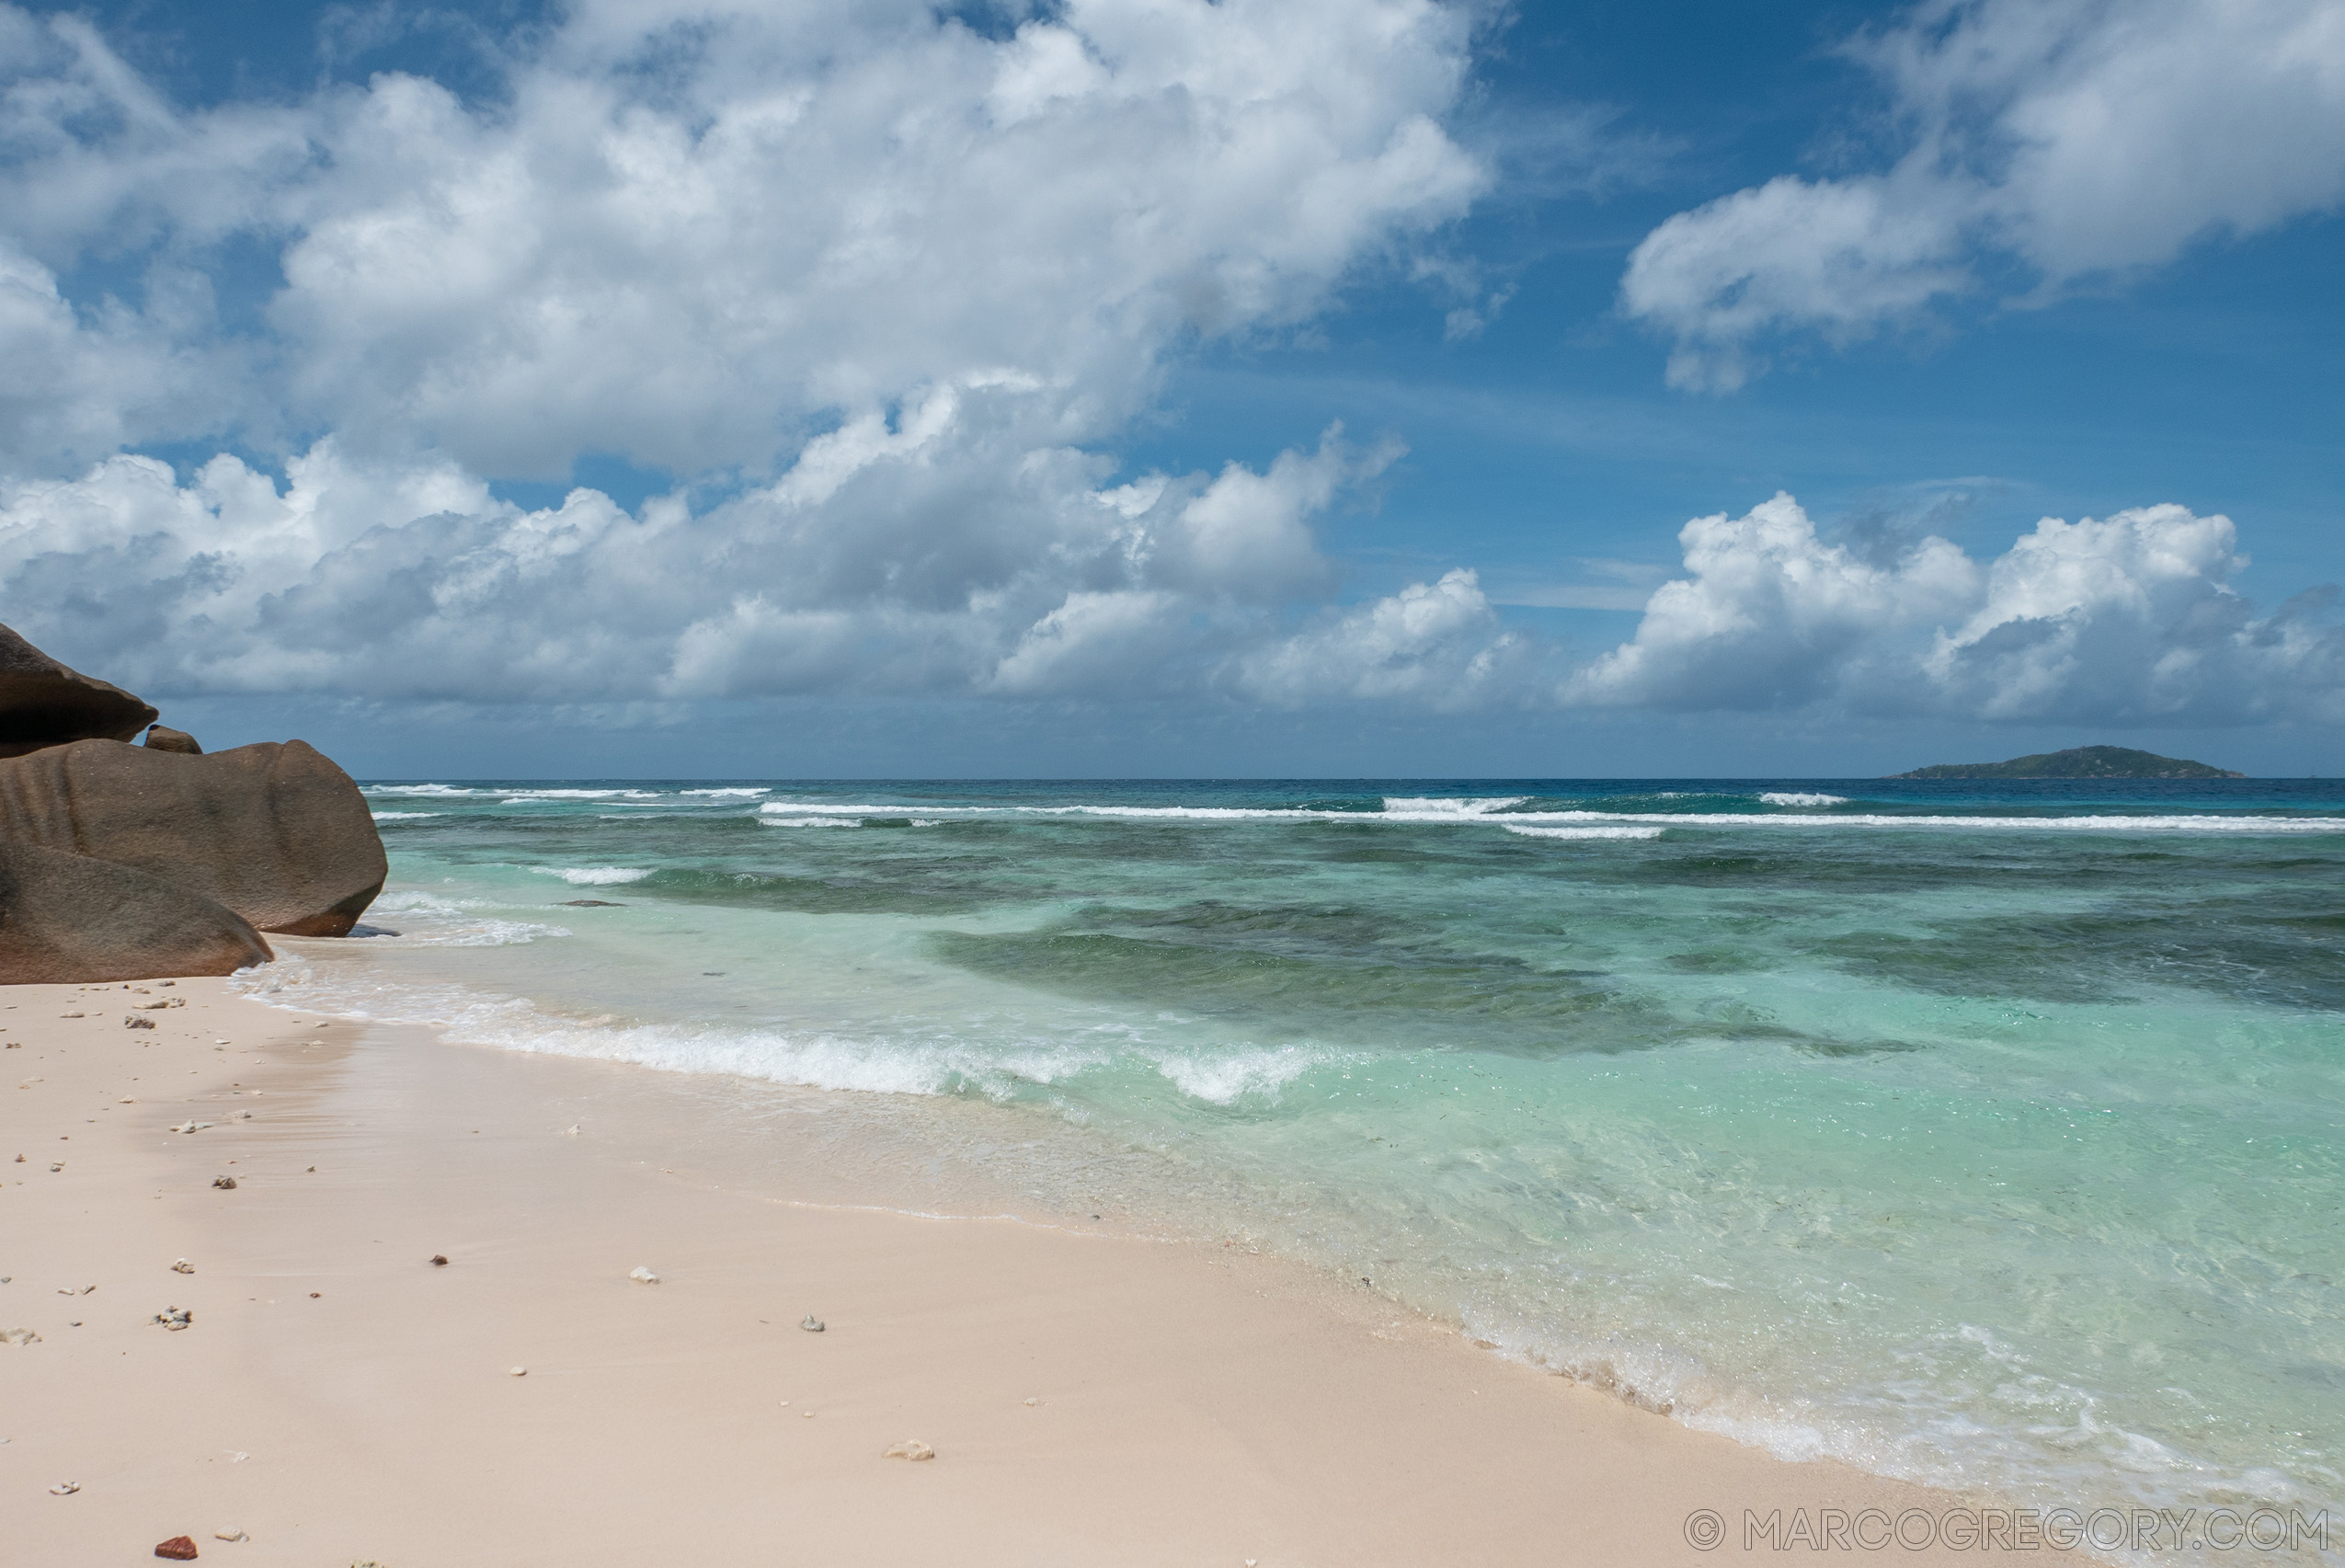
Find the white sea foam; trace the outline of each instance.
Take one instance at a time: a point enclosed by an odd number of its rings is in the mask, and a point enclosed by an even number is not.
[[[771,827],[856,828],[861,826],[860,820],[852,818],[806,816],[794,817],[761,815],[758,819],[762,825]],[[770,806],[761,809],[772,810]]]
[[[421,819],[439,817],[445,814],[433,812],[378,811],[371,814],[376,822]]]
[[[527,944],[543,937],[567,937],[571,932],[561,926],[500,918],[481,911],[495,907],[477,900],[452,900],[418,890],[405,889],[383,893],[371,907],[366,917],[372,925],[395,921],[399,937],[380,939],[402,946],[486,947]]]
[[[1510,822],[1504,825],[1508,832],[1534,838],[1571,840],[1649,840],[1660,837],[1665,830],[1658,827],[1552,827],[1519,826]]]
[[[574,886],[608,886],[635,882],[652,875],[649,869],[606,867],[576,868],[533,867],[534,874],[556,876]]]
[[[575,788],[549,789],[516,790],[505,793],[501,804],[522,804],[539,801],[631,799],[651,800],[657,798],[657,792],[628,788],[581,789]]]
[[[1433,820],[1447,818],[1473,818],[1522,805],[1527,800],[1527,796],[1506,797],[1385,797],[1381,803],[1386,815],[1404,815],[1414,820]]]
[[[1290,1046],[1247,1050],[1231,1050],[1169,1056],[1157,1062],[1157,1071],[1188,1096],[1221,1105],[1230,1105],[1251,1094],[1275,1100],[1278,1090],[1325,1061],[1335,1059],[1334,1053],[1314,1048]]]
[[[1584,809],[1538,811],[1511,810],[1527,796],[1463,801],[1392,797],[1379,812],[1297,807],[1136,807],[1085,804],[1047,807],[919,807],[918,811],[932,817],[1085,817],[1117,819],[1226,822],[1279,821],[1421,826],[1506,827],[1581,823],[1637,823],[1691,829],[1946,829],[1988,830],[2140,833],[2188,832],[2282,834],[2345,832],[2345,817],[2292,818],[2211,813],[2141,815],[2015,816],[1933,814],[1779,812],[1611,812]],[[758,807],[763,820],[787,816],[790,825],[813,825],[818,819],[902,816],[912,808],[900,806],[768,801]]]
[[[2345,818],[2304,818],[2204,814],[2169,814],[2152,816],[2006,817],[1970,815],[1673,813],[1567,812],[1515,814],[1509,822],[1612,821],[1653,823],[1686,829],[1814,827],[1818,828],[1948,829],[1980,830],[2111,832],[2311,833],[2345,833]]]
[[[1780,807],[1818,807],[1847,804],[1847,797],[1822,793],[1800,792],[1766,792],[1757,796],[1763,804]]]
[[[772,793],[769,787],[713,787],[689,789],[680,792],[682,795],[721,798],[751,798]]]
[[[1142,1063],[1189,1097],[1221,1105],[1267,1095],[1339,1054],[1296,1046],[1219,1054],[1161,1054],[1130,1040],[1037,1042],[1024,1046],[947,1037],[907,1040],[730,1024],[628,1022],[613,1016],[564,1018],[528,1001],[454,984],[402,980],[397,970],[374,965],[318,965],[290,956],[238,973],[230,989],[269,1004],[377,1021],[429,1024],[452,1041],[527,1052],[625,1061],[669,1071],[729,1074],[793,1086],[931,1096],[972,1091],[999,1101],[1119,1063]]]
[[[408,796],[463,796],[481,793],[472,788],[430,783],[406,785],[361,785],[362,793],[370,795]]]

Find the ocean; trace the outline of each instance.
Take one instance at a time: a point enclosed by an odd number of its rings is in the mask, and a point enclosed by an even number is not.
[[[316,944],[241,982],[264,1000],[442,1026],[452,1040],[836,1090],[828,1101],[952,1145],[963,1105],[967,1155],[1008,1171],[1034,1203],[1161,1230],[1245,1237],[1454,1321],[1504,1352],[1751,1445],[2042,1505],[2338,1508],[2345,1455],[2345,785],[2335,782],[1356,781],[1273,782],[380,782],[368,784],[393,868],[365,941]]]

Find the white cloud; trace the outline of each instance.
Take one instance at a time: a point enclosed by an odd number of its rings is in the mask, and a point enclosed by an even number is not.
[[[1820,539],[1803,509],[1780,494],[1741,518],[1697,518],[1680,532],[1688,575],[1654,591],[1634,637],[1573,674],[1561,695],[1572,705],[1635,705],[1683,710],[1752,710],[1833,704],[1862,713],[2009,721],[2231,725],[2279,718],[2345,718],[2345,632],[2317,616],[2333,596],[2314,592],[2264,617],[2229,582],[2244,567],[2231,520],[2163,504],[2072,523],[2047,517],[2004,555],[1982,566],[1944,538],[1927,537],[1888,566]]]
[[[304,691],[395,701],[652,703],[820,691],[1050,697],[1222,694],[1280,705],[1356,700],[1444,708],[1606,704],[1706,708],[1832,703],[2000,717],[2248,715],[2336,709],[2339,653],[2307,612],[2260,618],[2233,593],[2230,523],[2164,508],[2057,525],[1985,566],[1937,540],[1886,566],[1821,541],[1789,498],[1687,527],[1687,576],[1644,599],[1635,567],[1579,562],[1589,581],[1489,595],[1467,569],[1340,611],[1317,529],[1399,455],[1342,439],[1216,471],[1123,476],[1108,447],[1151,411],[1165,361],[1196,338],[1299,328],[1363,266],[1440,279],[1479,322],[1504,302],[1431,238],[1489,179],[1444,129],[1466,86],[1467,12],[1429,0],[1076,0],[990,39],[910,1],[584,0],[546,33],[512,40],[506,98],[486,108],[396,73],[293,101],[189,110],[155,93],[76,17],[0,14],[0,569],[4,618],[66,657],[152,694]],[[2320,196],[2301,179],[2191,177],[2156,223],[2062,229],[2051,215],[2093,84],[2135,83],[2157,52],[2112,17],[1982,4],[1873,46],[1931,143],[1963,154],[1864,181],[1776,183],[1664,225],[1639,256],[1654,317],[1682,333],[1691,379],[1731,380],[1761,334],[1787,321],[1852,334],[1964,282],[1959,245],[1987,232],[2060,279],[2218,221],[2252,228]],[[535,511],[496,500],[486,476],[560,475],[594,452],[673,471],[678,491],[629,511],[592,488]],[[1561,651],[1504,624],[1503,603],[1646,605],[1634,639],[1564,679]],[[121,447],[210,435],[290,455],[281,483],[223,453],[188,478]],[[2292,12],[2279,0],[2238,0],[2229,50],[2248,70]],[[2317,70],[2301,92],[2252,94],[2257,126],[2329,102]],[[2065,39],[2042,70],[2014,42],[2030,17]],[[2035,137],[1992,167],[1970,155],[2017,127]],[[282,277],[254,303],[241,258],[259,253]],[[2142,0],[2170,23],[2213,4]],[[2103,142],[2137,131],[2124,98]]]
[[[1324,592],[1333,574],[1313,543],[1310,521],[1393,460],[1395,448],[1351,449],[1332,429],[1315,452],[1287,452],[1261,473],[1232,464],[1218,475],[1154,474],[1110,490],[1097,487],[1101,461],[1073,448],[1027,452],[1012,438],[1018,390],[966,386],[928,391],[895,423],[853,423],[813,442],[778,480],[698,514],[672,497],[629,513],[592,488],[534,512],[499,502],[458,466],[358,462],[329,440],[289,463],[285,488],[223,454],[181,486],[166,464],[137,455],[109,458],[77,479],[0,486],[0,590],[19,630],[55,647],[106,649],[109,676],[158,692],[305,690],[392,699],[617,700],[781,694],[819,689],[1036,695],[1196,690],[1230,651],[1274,637],[1279,604]]]
[[[1814,331],[1840,343],[1915,315],[1934,299],[1980,289],[1985,261],[2015,259],[2037,280],[2029,299],[2048,299],[2076,281],[2160,265],[2211,234],[2249,235],[2345,201],[2345,8],[2326,0],[1932,0],[1848,51],[1881,73],[1909,147],[1887,172],[1813,182],[1786,176],[1668,219],[1636,248],[1621,284],[1622,309],[1674,337],[1671,383],[1728,391],[1765,367],[1760,348],[1778,331]]]
[[[1523,635],[1504,630],[1471,569],[1452,569],[1434,584],[1414,584],[1239,658],[1231,670],[1233,688],[1245,696],[1287,707],[1332,700],[1401,701],[1442,710],[1469,709],[1535,696],[1535,672],[1544,651]]]
[[[1151,474],[1110,488],[1110,443],[1152,408],[1164,361],[1187,342],[1299,326],[1360,267],[1408,263],[1489,181],[1443,127],[1465,88],[1470,15],[1438,0],[1070,0],[990,38],[916,0],[582,0],[546,32],[507,39],[503,99],[485,106],[397,72],[289,102],[186,109],[141,79],[86,21],[0,6],[0,350],[17,372],[0,422],[0,598],[9,621],[128,681],[163,692],[310,690],[394,699],[649,700],[841,689],[1046,695],[1195,687],[1230,652],[1275,636],[1281,605],[1324,601],[1337,584],[1312,524],[1398,455],[1338,440],[1208,475]],[[614,453],[679,475],[679,494],[630,513],[591,489],[539,512],[495,502],[484,477],[566,476],[586,453]],[[121,447],[209,435],[292,452],[282,486],[223,454],[186,483]],[[232,309],[256,251],[273,258],[282,280]]]
[[[1352,267],[1462,213],[1486,175],[1440,128],[1465,82],[1468,19],[1433,0],[1075,0],[996,40],[909,0],[654,6],[591,0],[510,69],[510,103],[476,109],[435,82],[392,73],[296,104],[182,111],[141,82],[83,21],[0,11],[18,52],[0,70],[0,209],[19,246],[55,275],[93,258],[143,258],[177,269],[222,265],[212,247],[231,235],[269,246],[283,270],[238,395],[215,400],[219,432],[273,441],[284,428],[334,428],[347,451],[396,453],[427,445],[483,474],[564,476],[580,452],[615,452],[681,473],[771,466],[828,424],[879,416],[927,385],[1019,384],[1035,445],[1098,440],[1146,405],[1161,355],[1185,333],[1241,333],[1308,316]],[[1,455],[25,473],[94,454],[35,431]],[[156,351],[223,335],[208,310],[179,323],[141,318]],[[121,410],[120,440],[185,434]]]

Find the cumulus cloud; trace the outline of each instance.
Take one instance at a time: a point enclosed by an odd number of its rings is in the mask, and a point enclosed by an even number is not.
[[[2229,581],[2246,567],[2231,520],[2165,504],[2072,522],[2047,517],[2003,555],[1983,565],[1945,539],[1928,536],[1886,565],[1822,538],[1794,498],[1780,494],[1739,519],[1720,514],[1689,521],[1680,533],[1687,575],[1654,591],[1633,638],[1573,673],[1561,695],[1572,705],[1634,705],[1682,710],[1755,710],[1832,704],[1860,713],[2000,721],[2232,725],[2276,718],[2345,718],[2345,628],[2329,623],[2334,589],[2303,595],[2265,617]]]
[[[1544,650],[1520,634],[1503,629],[1472,569],[1451,569],[1434,584],[1412,584],[1398,593],[1329,617],[1327,621],[1236,659],[1230,672],[1233,688],[1246,696],[1289,707],[1330,700],[1399,700],[1440,710],[1462,710],[1533,698]]]
[[[1491,179],[1448,129],[1468,86],[1468,10],[1434,0],[1070,0],[983,33],[918,0],[580,0],[546,29],[505,40],[495,103],[397,72],[285,100],[188,109],[141,79],[86,21],[0,4],[0,612],[35,640],[151,693],[310,692],[395,701],[653,703],[845,691],[1024,698],[1221,695],[1275,705],[1779,707],[1824,703],[2009,718],[2224,719],[2337,709],[2339,643],[2311,599],[2262,617],[2228,586],[2239,567],[2229,521],[2161,507],[2038,532],[1986,564],[1936,538],[1893,558],[1823,541],[1790,498],[1687,526],[1685,576],[1652,594],[1634,638],[1569,674],[1565,649],[1513,626],[1468,569],[1347,607],[1318,533],[1331,512],[1366,502],[1400,448],[1344,439],[1192,473],[1126,474],[1111,446],[1154,407],[1164,365],[1188,343],[1302,328],[1363,267],[1437,280],[1481,322],[1497,303],[1438,237]],[[1987,232],[2056,279],[2159,257],[2211,222],[2253,228],[2331,196],[2288,170],[2174,180],[2155,220],[2069,223],[2062,185],[2137,132],[2136,86],[2219,70],[2175,52],[2216,0],[2053,10],[1981,0],[1868,42],[1934,154],[1872,181],[1777,182],[1665,224],[1640,253],[1635,286],[1710,377],[1785,321],[1852,334],[1965,283],[1960,247]],[[2220,50],[2259,136],[2332,100],[2319,8],[2231,0]],[[590,487],[537,509],[500,501],[489,479],[565,475],[589,452],[673,474],[675,491],[629,509]],[[1509,589],[1504,604],[1627,604],[1651,578],[1583,562],[1604,583]],[[205,440],[282,456],[282,477],[226,451],[184,474],[134,448]]]
[[[0,6],[0,347],[14,372],[0,408],[0,587],[9,621],[157,692],[323,691],[395,700],[690,699],[846,688],[1036,696],[1196,689],[1338,583],[1313,530],[1399,453],[1341,440],[1209,473],[1117,476],[1111,443],[1153,406],[1165,361],[1189,342],[1298,327],[1365,266],[1421,274],[1436,230],[1465,212],[1491,177],[1444,127],[1466,87],[1471,17],[1442,0],[1069,0],[980,31],[924,0],[581,0],[547,29],[502,40],[498,101],[469,103],[437,81],[395,72],[289,100],[186,109],[139,76],[86,19]],[[592,489],[536,511],[497,501],[486,479],[565,478],[590,452],[677,475],[677,493],[630,511]],[[188,477],[124,448],[207,438],[286,456],[281,483],[226,452]]]
[[[283,279],[243,335],[260,349],[212,406],[216,433],[261,441],[329,427],[350,451],[436,450],[483,474],[565,477],[580,452],[615,452],[678,473],[770,466],[829,424],[883,412],[920,387],[984,380],[1020,387],[1036,443],[1098,439],[1145,405],[1164,350],[1184,336],[1269,329],[1310,315],[1349,269],[1462,213],[1487,176],[1442,128],[1468,72],[1466,17],[1431,0],[1076,0],[988,38],[920,0],[823,0],[792,6],[587,0],[509,67],[509,102],[473,107],[435,81],[395,73],[296,103],[181,110],[140,79],[86,22],[0,7],[0,204],[32,300],[92,259],[140,271],[143,297],[123,305],[156,353],[241,335],[201,300],[158,310],[170,279],[222,269],[228,241],[266,246]],[[93,456],[90,441],[187,436],[186,421],[141,417],[122,367],[118,425],[76,441],[10,429],[18,471]]]
[[[1842,343],[1914,315],[1937,299],[1985,289],[1984,269],[2015,264],[2034,280],[2024,298],[2043,300],[2079,281],[2160,265],[2211,234],[2249,235],[2345,201],[2345,8],[2319,0],[1929,0],[1896,26],[1854,41],[1847,52],[1880,74],[1907,146],[1888,170],[1817,181],[1788,175],[1669,218],[1635,249],[1621,284],[1622,309],[1675,338],[1668,380],[1678,386],[1730,391],[1764,369],[1764,345],[1779,333],[1811,331]]]
[[[700,514],[670,497],[629,512],[595,489],[575,489],[560,507],[531,510],[500,502],[461,467],[356,462],[329,440],[290,462],[284,487],[229,454],[212,459],[185,486],[159,461],[120,454],[76,478],[0,487],[0,572],[13,623],[38,642],[109,649],[109,672],[156,691],[320,691],[394,700],[614,700],[784,694],[818,689],[1045,695],[1194,690],[1229,649],[1273,636],[1280,601],[1325,590],[1332,570],[1312,542],[1310,521],[1398,455],[1393,448],[1355,449],[1332,431],[1314,452],[1287,452],[1270,465],[1098,486],[1101,461],[1075,449],[1025,452],[988,414],[985,388],[936,389],[893,426],[848,426],[816,441],[781,478]]]

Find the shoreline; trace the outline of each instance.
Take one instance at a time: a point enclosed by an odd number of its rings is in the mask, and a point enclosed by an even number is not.
[[[22,1562],[135,1560],[183,1532],[212,1560],[255,1563],[715,1561],[730,1552],[788,1562],[1352,1564],[1707,1562],[1743,1560],[1742,1517],[1949,1512],[1981,1503],[1836,1465],[1782,1461],[1490,1352],[1389,1299],[1275,1256],[1074,1228],[1010,1212],[954,1212],[978,1196],[948,1172],[858,1170],[832,1138],[791,1137],[824,1095],[610,1062],[444,1044],[428,1029],[309,1016],[239,998],[217,979],[6,990],[0,1030],[11,1044],[0,1196],[0,1328],[29,1327],[40,1343],[0,1347],[0,1477]],[[1970,1562],[1980,1551],[1836,1551],[1855,1562]],[[1727,1531],[1716,1551],[1687,1545],[1687,1519],[1710,1509]],[[150,1030],[123,1027],[126,1005],[177,997]],[[905,1438],[933,1446],[932,1462],[882,1459]],[[1984,1553],[2047,1563],[2088,1561],[2049,1549]],[[169,1305],[194,1311],[184,1333],[148,1321]],[[926,1215],[899,1204],[921,1183],[938,1199]]]

